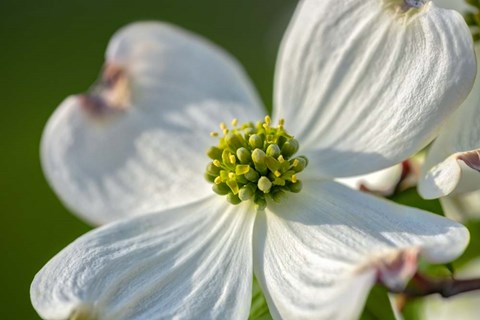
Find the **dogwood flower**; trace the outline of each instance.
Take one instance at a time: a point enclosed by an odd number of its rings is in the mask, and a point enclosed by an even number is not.
[[[107,48],[106,66],[100,81],[88,94],[68,98],[49,120],[42,142],[42,161],[50,182],[68,206],[94,223],[115,221],[82,236],[57,255],[36,275],[31,287],[32,304],[44,319],[79,319],[248,318],[254,273],[258,279],[274,319],[350,319],[358,316],[371,286],[378,280],[391,288],[401,288],[415,271],[418,257],[440,264],[456,258],[468,243],[468,231],[459,224],[421,210],[405,207],[350,189],[334,182],[332,178],[356,175],[385,168],[406,158],[430,142],[439,126],[467,96],[475,75],[475,61],[470,33],[461,16],[424,1],[370,0],[302,0],[283,40],[277,64],[273,120],[267,116],[243,71],[230,56],[204,39],[164,23],[136,23],[118,31]],[[209,135],[220,124],[220,132]]]
[[[474,87],[467,99],[443,128],[440,134],[428,151],[425,162],[422,168],[418,188],[420,194],[427,199],[439,198],[447,216],[461,221],[471,218],[480,218],[480,212],[480,100],[480,70],[479,68]],[[463,1],[444,0],[438,1],[443,5],[461,12],[468,12],[474,9]],[[476,44],[476,56],[480,58],[480,44]]]

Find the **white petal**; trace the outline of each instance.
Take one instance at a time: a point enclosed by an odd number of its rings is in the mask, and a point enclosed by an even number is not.
[[[460,222],[464,222],[471,219],[480,219],[480,190],[472,192],[456,195],[443,197],[439,199],[441,203],[444,212],[446,216],[452,219]]]
[[[388,196],[394,192],[396,187],[400,181],[402,174],[402,166],[403,165],[399,164],[388,168],[368,174],[346,178],[336,179],[336,181],[349,187],[353,189],[372,192],[377,193],[381,195]]]
[[[438,6],[443,8],[452,9],[457,11],[461,13],[463,13],[471,10],[473,7],[467,4],[465,0],[433,0],[434,3]]]
[[[480,67],[479,69],[475,85],[467,99],[464,103],[444,127],[441,133],[432,145],[428,152],[419,183],[419,191],[422,196],[427,199],[440,197],[454,192],[458,193],[472,191],[480,189],[480,144]],[[478,56],[480,56],[480,46],[476,50]]]
[[[233,206],[215,196],[196,203],[164,212],[133,218],[119,223],[111,224],[84,235],[66,248],[56,256],[36,275],[31,287],[31,299],[36,310],[44,319],[65,319],[75,313],[92,315],[99,319],[170,319],[174,318],[217,319],[227,316],[233,319],[245,319],[249,313],[252,285],[252,253],[251,244],[254,216],[249,205]]]
[[[350,0],[346,1],[330,0],[306,0],[301,2],[283,41],[277,67],[275,94],[275,118],[285,118],[305,150],[313,151],[309,158],[312,163],[317,162],[325,176],[336,177],[354,176],[386,168],[407,158],[431,141],[442,122],[463,102],[471,88],[475,75],[476,65],[471,34],[462,17],[456,12],[438,8],[429,1],[421,8],[403,12],[404,0]]]
[[[301,193],[290,196],[279,204],[269,207],[264,214],[259,214],[255,223],[254,234],[254,272],[262,285],[273,314],[286,319],[350,319],[358,317],[369,290],[378,276],[391,285],[404,285],[411,273],[412,269],[407,258],[397,273],[387,273],[390,261],[393,267],[398,267],[397,258],[411,251],[417,252],[430,262],[441,263],[453,260],[463,251],[468,242],[468,231],[461,225],[441,217],[417,209],[401,206],[367,194],[352,190],[334,182],[306,181]]]
[[[107,59],[102,82],[88,95],[67,98],[56,111],[49,121],[42,140],[42,162],[47,178],[64,203],[72,210],[93,223],[105,223],[126,216],[144,214],[194,201],[210,194],[210,187],[204,180],[203,175],[208,159],[205,154],[206,148],[218,142],[210,137],[210,132],[218,130],[219,123],[237,118],[242,122],[263,118],[264,113],[244,72],[230,56],[205,40],[173,26],[159,23],[137,23],[121,29],[112,39],[107,50]],[[124,81],[109,88],[115,75]],[[120,94],[127,89],[128,94]]]
[[[470,320],[478,320],[480,313],[480,295],[477,290],[472,292],[464,293],[447,299],[443,299],[438,295],[431,295],[425,298],[421,306],[420,315],[422,320],[449,320],[453,319]],[[456,274],[456,279],[461,279],[476,278],[480,277],[480,259],[476,259],[461,269]]]

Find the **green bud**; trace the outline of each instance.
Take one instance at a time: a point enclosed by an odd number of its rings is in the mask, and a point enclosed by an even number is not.
[[[281,151],[279,146],[276,144],[270,144],[267,149],[266,154],[268,156],[270,156],[276,158],[280,155]]]
[[[280,148],[282,148],[284,144],[287,140],[288,139],[284,136],[282,135],[278,137],[277,140],[277,146],[278,144]]]
[[[265,174],[267,171],[267,167],[265,163],[266,154],[265,153],[263,150],[256,148],[252,153],[252,159],[254,163],[255,167],[255,169],[261,173],[261,174]]]
[[[267,202],[263,196],[256,196],[254,200],[255,205],[256,203],[257,209],[258,210],[264,210],[266,207],[267,206]]]
[[[299,144],[297,140],[293,139],[292,140],[285,142],[282,147],[281,152],[285,159],[287,159],[293,155],[297,152],[299,148]]]
[[[237,184],[238,182],[240,186],[249,183],[249,180],[244,177],[246,176],[242,175],[238,175],[236,176]]]
[[[270,190],[272,186],[272,182],[267,178],[268,177],[262,176],[258,181],[257,183],[258,189],[265,193],[269,193]]]
[[[207,173],[205,173],[204,176],[207,181],[211,183],[214,183],[216,176],[211,175]]]
[[[289,192],[290,191],[294,193],[299,193],[302,189],[303,185],[301,181],[299,180],[298,179],[296,183],[292,183],[288,185]]]
[[[255,164],[258,165],[258,164],[263,165],[265,164],[265,160],[266,156],[265,152],[262,150],[257,148],[257,149],[254,150],[252,154],[252,159]]]
[[[207,154],[209,158],[213,160],[217,159],[218,160],[222,160],[222,151],[220,148],[216,147],[211,147],[207,150]]]
[[[251,170],[245,174],[244,177],[248,180],[252,182],[256,182],[259,178],[259,176],[260,176],[258,172],[254,170]]]
[[[304,156],[299,156],[299,158],[303,159],[305,162],[305,167],[307,167],[309,162],[308,158]]]
[[[235,134],[231,132],[230,132],[225,136],[225,140],[228,146],[234,150],[236,150],[242,147],[243,145],[243,137],[240,136],[242,135]]]
[[[302,157],[298,157],[294,159],[292,163],[293,163],[293,170],[296,172],[300,172],[304,170],[308,163],[306,159],[307,158]]]
[[[216,193],[220,195],[226,195],[231,192],[230,188],[224,183],[219,183],[221,184],[215,184],[212,186],[212,190]]]
[[[255,134],[254,134],[250,136],[249,141],[250,146],[255,149],[255,148],[259,148],[259,149],[263,148],[263,140],[259,135]]]
[[[215,166],[212,162],[208,164],[206,169],[206,173],[213,176],[218,176],[221,169],[220,168],[216,166]]]
[[[274,193],[273,191],[270,195],[273,200],[278,203],[286,196],[286,193],[283,191],[279,189],[277,191],[276,189]]]
[[[241,203],[241,199],[236,195],[232,193],[229,193],[227,196],[227,201],[234,205],[239,205],[237,204]]]
[[[251,184],[247,184],[239,190],[238,197],[243,201],[245,201],[251,199],[255,194],[255,188]]]
[[[246,148],[242,147],[236,151],[237,158],[239,159],[240,163],[245,164],[249,163],[251,160],[251,153]]]
[[[280,178],[274,178],[273,183],[273,185],[282,186],[284,186],[286,184],[284,179]]]

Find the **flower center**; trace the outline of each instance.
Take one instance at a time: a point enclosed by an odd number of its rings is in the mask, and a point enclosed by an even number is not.
[[[395,14],[394,15],[400,18],[406,18],[408,19],[413,17],[423,9],[430,0],[384,0],[383,2],[385,7]]]
[[[280,120],[278,126],[272,127],[270,117],[266,116],[264,120],[256,124],[249,122],[239,126],[236,118],[232,122],[233,129],[229,129],[223,122],[220,126],[222,133],[218,145],[209,148],[206,153],[212,161],[207,165],[205,177],[209,182],[213,183],[212,190],[217,194],[226,196],[229,202],[236,205],[242,202],[251,200],[256,204],[258,209],[266,208],[268,198],[276,202],[280,202],[287,192],[299,193],[303,186],[297,176],[308,164],[307,158],[303,156],[294,157],[299,148],[299,142],[284,130],[284,120]],[[212,137],[218,137],[219,133],[213,132]]]

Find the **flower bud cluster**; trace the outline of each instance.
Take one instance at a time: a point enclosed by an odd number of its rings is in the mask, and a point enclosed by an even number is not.
[[[298,174],[304,170],[308,163],[307,158],[303,156],[293,157],[299,148],[299,143],[284,130],[284,120],[280,121],[277,127],[271,127],[271,119],[267,116],[263,121],[256,124],[249,122],[239,126],[237,120],[232,121],[233,128],[229,129],[223,122],[220,126],[222,133],[218,145],[208,149],[207,154],[212,161],[207,166],[205,176],[207,180],[213,184],[212,188],[214,192],[220,195],[225,195],[230,203],[235,204],[250,200],[254,202],[260,210],[267,206],[267,198],[277,202],[281,201],[287,192],[299,193],[302,188],[302,182],[297,178]],[[218,133],[212,133],[212,136],[219,136]]]

